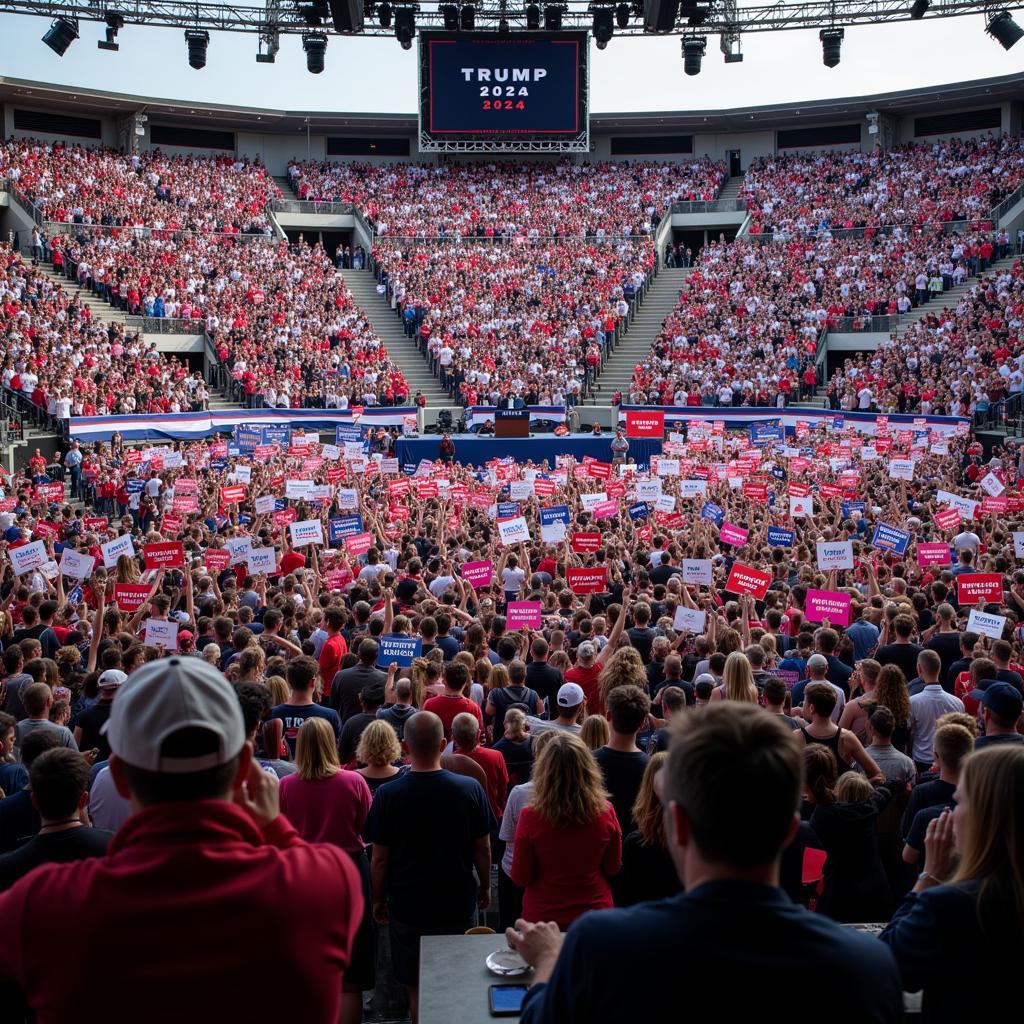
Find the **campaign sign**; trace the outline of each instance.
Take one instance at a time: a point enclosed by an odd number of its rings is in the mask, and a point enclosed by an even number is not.
[[[506,625],[509,630],[516,630],[521,628],[540,629],[542,624],[541,614],[542,610],[542,602],[528,601],[513,601],[508,603],[506,611]]]
[[[143,642],[145,646],[156,647],[162,647],[169,650],[177,650],[177,643],[178,623],[174,621],[159,620],[149,619],[146,624]]]
[[[1009,498],[1006,496],[986,496],[983,500],[981,506],[981,511],[983,515],[1005,515],[1009,507]]]
[[[944,543],[916,543],[916,549],[918,564],[923,567],[934,565],[951,565],[951,549],[949,545]]]
[[[795,533],[793,530],[775,526],[768,526],[767,539],[770,546],[777,547],[792,547],[795,542]]]
[[[880,522],[876,527],[872,537],[871,544],[876,547],[892,551],[901,556],[905,554],[911,537],[910,533]]]
[[[979,482],[980,486],[991,496],[998,496],[1002,494],[1006,487],[1002,482],[995,474],[990,471]]]
[[[588,475],[592,478],[608,480],[611,475],[612,467],[611,463],[603,462],[594,460],[588,464]]]
[[[125,534],[113,540],[101,544],[101,549],[104,567],[109,568],[115,567],[118,559],[121,555],[135,556],[135,552],[130,534]]]
[[[749,531],[742,527],[729,523],[722,523],[720,530],[720,542],[738,547],[743,545],[747,542]]]
[[[662,438],[664,434],[664,428],[665,416],[663,411],[634,411],[626,411],[626,438]]]
[[[510,519],[520,515],[521,509],[519,502],[499,502],[496,507],[496,519]]]
[[[814,501],[813,496],[809,495],[803,496],[793,496],[791,495],[789,499],[789,510],[791,518],[805,518],[814,515]]]
[[[231,552],[225,548],[216,549],[208,548],[204,555],[204,564],[212,573],[219,573],[230,566],[231,559]]]
[[[703,610],[690,608],[680,605],[676,610],[673,622],[673,628],[679,631],[684,631],[695,634],[703,633],[706,623],[706,614]]]
[[[712,563],[710,559],[685,559],[682,564],[683,574],[683,580],[685,584],[710,586],[713,582],[712,571]]]
[[[460,571],[461,576],[475,589],[491,584],[493,577],[493,561],[481,561],[467,562],[462,565]]]
[[[322,522],[318,519],[313,520],[296,521],[289,523],[289,531],[293,549],[312,544],[324,544]]]
[[[573,593],[582,594],[593,592],[601,592],[605,591],[606,575],[606,570],[603,566],[594,568],[571,568],[566,570],[566,577],[569,588]]]
[[[42,565],[49,559],[44,542],[40,540],[7,550],[16,576],[28,572]]]
[[[936,492],[936,500],[939,505],[947,505],[959,512],[962,518],[970,520],[975,518],[979,502],[973,499],[967,498],[941,489]]]
[[[889,462],[889,477],[892,479],[901,479],[907,481],[912,481],[914,474],[914,464],[912,460],[894,459]]]
[[[751,594],[757,600],[763,599],[772,580],[771,572],[766,572],[737,562],[733,564],[725,588],[729,593],[738,594]]]
[[[720,506],[712,502],[708,501],[703,506],[700,513],[701,518],[714,522],[716,525],[721,526],[724,519],[724,509]]]
[[[843,518],[850,518],[855,512],[863,516],[866,506],[866,501],[843,500],[841,504],[841,514]]]
[[[834,569],[854,569],[854,562],[852,542],[848,541],[840,542],[818,542],[816,546],[817,564],[820,569],[827,571]]]
[[[136,584],[116,583],[114,589],[114,602],[122,612],[134,613],[144,604],[152,588],[146,584]]]
[[[364,554],[369,550],[373,543],[373,539],[372,534],[365,532],[345,536],[344,543],[345,547],[348,553],[354,557],[360,556]]]
[[[837,625],[845,627],[849,625],[851,614],[851,598],[849,594],[838,592],[807,589],[805,607],[807,620],[813,622],[821,622],[827,618],[831,626]]]
[[[349,424],[338,424],[336,428],[335,444],[340,447],[346,442],[362,441],[363,431],[362,426]]]
[[[967,631],[981,634],[997,640],[1002,638],[1007,617],[986,613],[972,609],[969,615],[967,626]]]
[[[59,567],[62,574],[71,578],[81,580],[87,579],[91,575],[96,559],[89,555],[80,553],[66,547],[62,553]]]
[[[329,540],[332,544],[354,534],[362,533],[364,529],[363,520],[361,514],[354,514],[341,517],[333,518],[328,521]]]
[[[957,599],[959,604],[964,605],[983,603],[1001,603],[1003,596],[1003,578],[1001,574],[995,573],[965,573],[957,576]]]
[[[277,566],[275,548],[270,547],[250,548],[246,560],[248,574],[253,575],[258,575],[262,573],[274,574]]]
[[[161,532],[173,534],[179,532],[183,526],[182,516],[169,513],[164,513],[161,519]]]
[[[680,461],[677,459],[669,459],[659,458],[657,462],[656,472],[658,477],[680,476]]]
[[[631,505],[627,509],[630,519],[634,521],[645,519],[650,515],[647,502],[639,502],[639,503]]]
[[[236,538],[230,538],[225,541],[225,547],[229,551],[231,558],[230,564],[232,566],[246,562],[253,548],[251,537],[238,537]]]
[[[692,479],[687,480],[681,480],[679,485],[680,491],[680,496],[683,498],[706,497],[707,493],[708,485],[706,480]]]
[[[658,478],[651,480],[642,480],[637,482],[636,487],[636,497],[639,501],[650,502],[656,501],[662,495],[662,481]],[[685,481],[681,481],[681,487],[685,485]]]
[[[761,446],[776,441],[784,441],[784,429],[778,421],[773,422],[753,423],[748,427],[751,444]]]
[[[1024,532],[1014,532],[1012,533],[1016,558],[1024,558]]]
[[[422,638],[393,634],[379,636],[379,650],[376,664],[378,668],[386,669],[393,663],[401,667],[411,667],[415,658],[421,657],[422,649]]]
[[[149,544],[144,546],[143,553],[147,569],[171,567],[184,567],[184,554],[183,543],[176,541]]]
[[[595,552],[600,548],[602,540],[602,536],[600,532],[574,532],[570,538],[570,544],[573,550],[579,553],[590,553]]]
[[[246,496],[246,487],[240,484],[221,487],[220,491],[221,503],[225,505],[235,504],[243,502]]]
[[[570,513],[567,505],[559,505],[557,506],[543,507],[539,509],[541,538],[543,542],[559,542],[564,540],[570,520]]]
[[[956,508],[952,508],[935,514],[933,518],[934,522],[941,530],[950,531],[958,528],[962,518],[960,511]]]
[[[517,516],[510,519],[498,522],[498,530],[501,541],[504,546],[509,546],[519,543],[529,541],[530,537],[528,525],[524,516]]]
[[[51,483],[38,485],[35,489],[36,499],[52,503],[58,503],[64,500],[64,486],[62,482]]]
[[[615,516],[618,512],[618,502],[614,500],[610,500],[596,504],[591,511],[595,519],[609,518]]]

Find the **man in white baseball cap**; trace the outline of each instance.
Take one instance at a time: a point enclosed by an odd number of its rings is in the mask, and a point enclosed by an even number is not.
[[[586,700],[583,689],[577,683],[567,682],[558,689],[556,701],[558,714],[554,720],[543,720],[531,716],[527,718],[527,726],[530,733],[535,735],[545,730],[553,729],[570,732],[578,736],[581,731],[581,725],[577,723],[579,713]]]
[[[148,1022],[247,1019],[268,1012],[277,1019],[339,1020],[343,978],[363,910],[360,875],[347,854],[336,846],[305,843],[279,812],[278,780],[255,763],[235,691],[219,671],[199,659],[172,657],[149,662],[121,684],[104,732],[111,746],[110,770],[119,793],[130,801],[133,813],[117,832],[106,857],[39,868],[0,896],[0,921],[31,921],[16,943],[0,943],[0,982],[21,989],[29,1006],[48,1019],[63,1020],[80,1015],[83,995],[116,963],[118,982],[103,989],[104,1015],[113,1020],[135,1019],[143,1006]],[[275,930],[275,963],[291,981],[287,986],[252,984],[260,952],[251,942],[270,922]],[[91,934],[103,941],[86,942],[55,971],[52,954],[70,934]]]

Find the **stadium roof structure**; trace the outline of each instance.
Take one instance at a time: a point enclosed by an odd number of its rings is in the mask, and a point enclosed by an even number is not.
[[[842,118],[863,117],[869,112],[901,116],[934,111],[939,104],[954,110],[1006,102],[1024,102],[1024,73],[894,92],[852,97],[722,109],[590,114],[590,132],[668,131],[721,132],[835,123]],[[341,131],[348,135],[415,134],[418,124],[416,114],[362,113],[288,110],[174,100],[58,85],[0,76],[0,102],[65,111],[71,106],[99,117],[141,113],[159,117],[162,123],[190,126],[208,125],[260,132],[285,134],[297,131]]]

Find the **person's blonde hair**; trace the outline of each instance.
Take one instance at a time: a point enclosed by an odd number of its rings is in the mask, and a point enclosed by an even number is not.
[[[137,559],[127,554],[123,554],[118,557],[115,569],[117,583],[138,583],[140,579],[140,572]]]
[[[580,738],[590,751],[594,751],[607,744],[610,738],[610,729],[606,718],[601,715],[589,715],[584,721],[581,728]]]
[[[558,732],[544,747],[535,761],[532,775],[533,789],[530,805],[547,824],[555,829],[589,824],[604,810],[608,802],[601,772],[592,753],[579,738],[569,733]]]
[[[526,728],[526,715],[520,708],[512,707],[507,710],[504,717],[503,725],[505,735],[514,741],[520,741],[524,739],[529,735]]]
[[[658,774],[664,767],[668,756],[667,752],[661,751],[652,756],[646,765],[638,793],[632,808],[632,816],[642,837],[642,845],[666,847],[663,807],[655,789],[655,780]]]
[[[967,803],[966,834],[958,837],[961,853],[960,860],[952,882],[980,881],[977,899],[977,914],[982,927],[994,939],[1004,934],[1001,926],[993,923],[1009,911],[1015,915],[1018,939],[1024,928],[1024,745],[1006,744],[987,748],[974,753],[965,761],[958,783],[958,799]]]
[[[298,777],[306,781],[316,781],[330,778],[340,770],[336,739],[333,728],[327,720],[322,718],[309,718],[298,729],[296,745],[296,765]]]
[[[271,703],[272,708],[287,703],[290,698],[290,691],[286,680],[281,675],[272,675],[265,678],[264,682],[270,693]],[[217,644],[212,644],[207,646],[216,648]]]
[[[601,670],[598,679],[601,704],[606,706],[608,694],[618,686],[633,685],[646,689],[648,683],[644,664],[639,652],[635,647],[620,647],[610,657]]]
[[[387,720],[377,719],[368,724],[361,734],[356,751],[356,761],[369,766],[380,767],[389,765],[401,758],[401,747],[394,729]]]
[[[749,661],[744,653],[740,651],[734,651],[728,655],[723,672],[723,694],[725,699],[757,704],[758,700],[758,691],[753,679],[752,669]]]
[[[942,715],[936,721],[936,729],[940,728],[945,725],[952,724],[961,725],[970,732],[972,736],[977,737],[979,733],[979,729],[977,719],[973,716],[965,712],[959,712],[953,711]]]
[[[869,799],[873,792],[873,787],[866,777],[854,771],[848,771],[841,774],[835,789],[835,797],[837,801],[848,803],[858,803]]]
[[[489,690],[505,689],[509,684],[509,674],[506,666],[502,664],[498,664],[491,667],[489,675]]]

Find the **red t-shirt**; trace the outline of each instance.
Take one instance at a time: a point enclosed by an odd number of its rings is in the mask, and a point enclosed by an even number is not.
[[[330,696],[332,682],[339,669],[343,657],[348,651],[347,642],[341,634],[329,637],[323,645],[319,660],[320,671],[325,699]]]
[[[507,795],[509,777],[504,756],[499,751],[478,746],[471,751],[465,751],[456,747],[455,752],[468,757],[481,766],[487,779],[487,794],[492,812],[497,820],[501,820]]]
[[[612,805],[607,803],[604,810],[587,825],[556,829],[546,823],[530,805],[523,808],[516,829],[513,860],[510,876],[515,883],[524,889],[523,918],[531,922],[556,921],[563,931],[586,911],[613,907],[610,879],[621,869],[621,830]]]
[[[588,714],[604,715],[604,710],[600,695],[598,680],[602,666],[596,662],[588,668],[578,663],[564,672],[564,681],[576,683],[582,688],[586,697]]]
[[[280,796],[281,812],[307,842],[330,843],[350,853],[360,853],[364,848],[361,835],[372,800],[368,784],[358,772],[342,769],[329,778],[318,780],[302,780],[296,773],[281,779]]]
[[[306,559],[304,555],[295,550],[291,550],[281,558],[280,569],[282,575],[287,575],[298,568],[305,568],[306,564]]]
[[[451,738],[451,727],[455,716],[464,712],[473,713],[480,723],[481,729],[483,725],[482,713],[478,704],[474,701],[463,696],[453,697],[446,694],[442,694],[429,699],[424,703],[423,710],[436,714],[442,721],[446,738]]]

